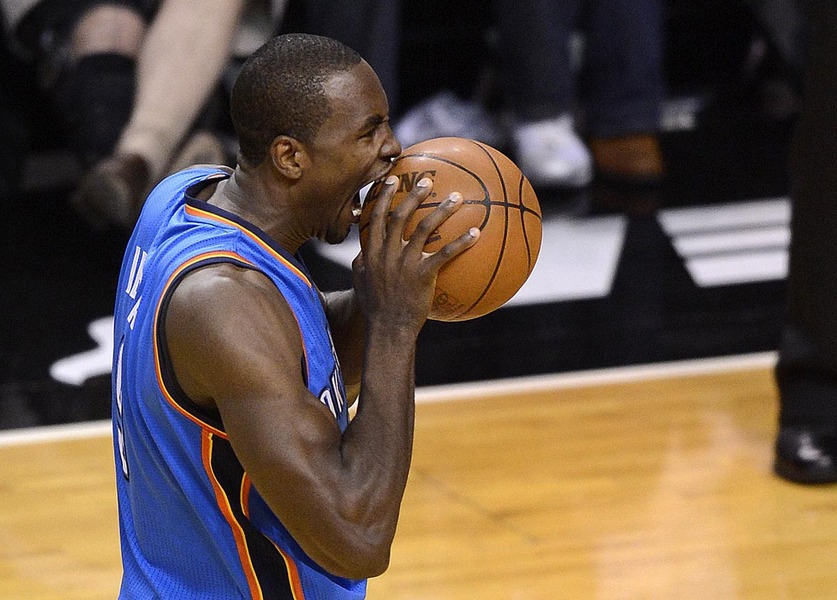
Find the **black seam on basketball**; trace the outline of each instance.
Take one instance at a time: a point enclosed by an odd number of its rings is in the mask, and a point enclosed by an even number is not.
[[[538,219],[542,221],[542,213],[528,207],[523,204],[523,195],[522,191],[523,187],[523,183],[526,179],[521,171],[520,188],[518,197],[519,203],[513,206],[517,209],[524,213],[529,213],[535,215]],[[469,140],[480,148],[489,158],[498,170],[498,174],[503,182],[504,188],[505,191],[505,182],[497,164],[490,152],[488,150],[489,147],[479,142],[473,140]],[[508,205],[508,201],[507,199],[502,202]],[[499,202],[492,202],[492,204],[502,204]]]
[[[525,212],[523,209],[523,193],[525,178],[521,172],[518,184],[518,196],[520,200],[521,211],[520,212],[520,223],[527,252],[527,265],[528,271],[530,274],[533,268],[532,253],[532,249],[530,244],[529,233],[526,227],[525,220]]]
[[[505,253],[506,245],[508,239],[509,217],[510,204],[508,200],[508,194],[505,180],[499,166],[492,155],[482,144],[472,141],[488,158],[494,167],[501,184],[503,193],[503,201],[494,203],[489,199],[489,205],[487,209],[486,219],[490,218],[491,207],[494,205],[502,205],[505,213],[504,218],[503,241],[499,248],[499,252],[494,265],[491,276],[478,297],[467,309],[459,313],[457,317],[465,315],[476,307],[486,295],[488,291],[492,286],[498,274]],[[486,194],[488,196],[487,187]]]
[[[484,181],[477,173],[450,159],[431,153],[419,152],[400,156],[396,161],[396,163],[405,158],[418,157],[435,160],[454,167],[472,176],[479,184],[483,191],[483,199],[466,199],[464,204],[482,204],[486,210],[484,219],[479,228],[481,230],[485,227],[492,205],[489,193]],[[431,206],[431,203],[422,203],[416,208],[421,208]]]

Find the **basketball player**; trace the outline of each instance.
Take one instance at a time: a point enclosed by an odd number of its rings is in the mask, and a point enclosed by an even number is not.
[[[386,178],[371,215],[368,251],[354,260],[354,289],[322,296],[296,252],[311,237],[335,244],[343,240],[360,215],[359,190],[386,175],[401,148],[389,128],[387,98],[374,71],[357,53],[329,38],[294,33],[272,39],[248,58],[233,88],[231,113],[241,147],[235,171],[213,166],[196,166],[164,179],[148,197],[127,248],[116,299],[113,412],[120,528],[124,570],[121,595],[127,598],[364,598],[366,579],[386,570],[410,462],[413,430],[415,341],[430,309],[434,283],[440,266],[475,243],[478,231],[467,231],[434,255],[421,252],[428,235],[461,206],[461,195],[453,194],[425,219],[407,242],[402,239],[405,222],[431,187],[426,179],[387,217],[397,178]],[[362,395],[353,420],[347,411],[361,389]]]

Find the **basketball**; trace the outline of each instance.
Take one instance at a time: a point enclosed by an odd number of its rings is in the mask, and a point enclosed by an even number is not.
[[[392,202],[393,209],[424,176],[433,180],[432,192],[418,207],[405,229],[405,237],[411,235],[419,221],[433,210],[452,192],[459,192],[463,198],[463,206],[429,237],[423,249],[433,253],[474,226],[482,231],[476,244],[443,266],[438,275],[433,304],[429,318],[439,321],[463,321],[489,314],[510,300],[525,282],[535,266],[542,240],[542,214],[538,200],[532,186],[513,161],[497,150],[483,143],[465,138],[445,137],[427,140],[406,148],[396,160],[390,175],[396,175],[400,181]],[[365,247],[373,199],[364,204],[360,220],[361,249]]]

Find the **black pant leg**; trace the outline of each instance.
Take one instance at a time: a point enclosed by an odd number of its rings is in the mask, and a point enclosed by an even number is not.
[[[837,426],[837,4],[831,0],[816,0],[809,3],[811,34],[802,107],[791,149],[791,180],[792,216],[787,315],[776,374],[780,392],[780,423],[785,424],[799,423]]]

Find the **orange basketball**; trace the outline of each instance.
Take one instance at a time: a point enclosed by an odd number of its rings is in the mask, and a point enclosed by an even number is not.
[[[431,193],[419,206],[405,228],[405,238],[413,232],[418,222],[454,191],[461,193],[465,204],[428,238],[424,251],[434,252],[472,227],[478,227],[482,232],[476,244],[444,266],[438,276],[430,319],[442,321],[461,321],[475,318],[496,310],[514,296],[530,275],[539,254],[542,236],[542,214],[538,200],[530,183],[513,162],[499,151],[483,143],[465,138],[445,137],[425,141],[406,148],[396,161],[391,174],[399,177],[400,183],[392,203],[393,207],[403,200],[416,183],[425,176],[434,181]],[[360,247],[365,248],[368,223],[374,199],[364,205],[360,221]]]

